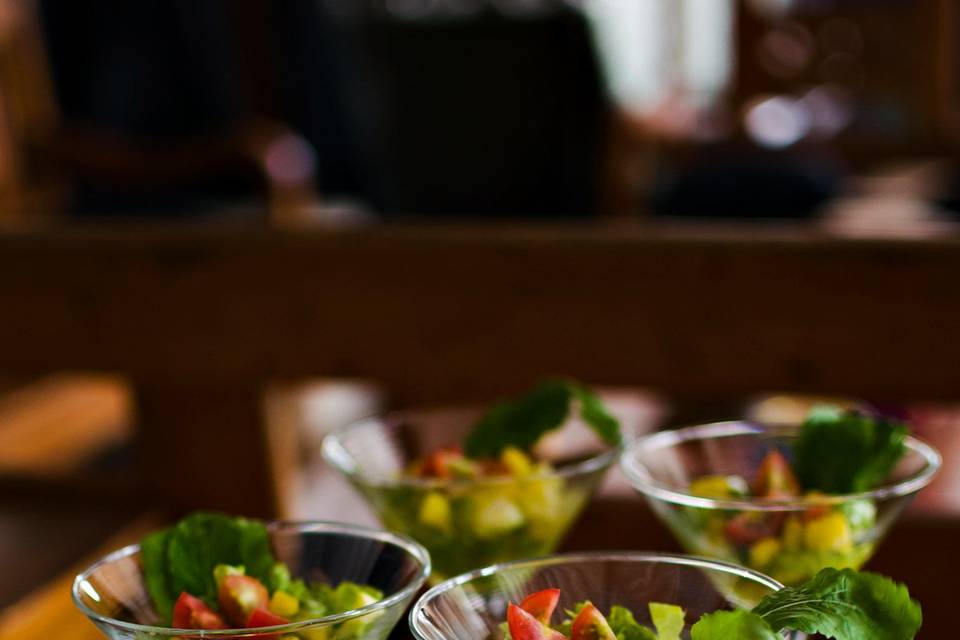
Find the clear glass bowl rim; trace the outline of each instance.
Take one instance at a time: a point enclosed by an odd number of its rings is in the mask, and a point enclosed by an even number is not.
[[[578,462],[563,465],[547,473],[536,473],[519,478],[514,476],[494,476],[474,479],[466,478],[441,479],[435,478],[382,477],[365,474],[361,472],[358,465],[342,443],[342,437],[352,430],[361,428],[370,424],[382,424],[395,426],[407,413],[399,411],[365,417],[335,430],[326,436],[322,443],[322,452],[324,459],[347,477],[361,480],[366,486],[386,488],[407,486],[425,489],[438,489],[444,487],[490,486],[559,478],[567,478],[587,474],[612,466],[620,456],[626,445],[626,441],[618,445],[610,445],[609,449]]]
[[[453,577],[428,590],[414,603],[408,616],[409,626],[416,640],[430,640],[420,626],[418,615],[427,603],[444,593],[479,578],[487,577],[503,571],[517,569],[530,569],[583,562],[620,561],[639,562],[692,567],[715,572],[720,572],[746,579],[778,591],[784,588],[782,584],[766,575],[738,565],[708,558],[690,555],[652,552],[620,551],[595,551],[560,554],[534,559],[519,560],[492,565]]]
[[[836,505],[858,500],[881,500],[913,494],[929,484],[942,464],[942,457],[935,448],[913,435],[908,435],[904,441],[907,449],[921,456],[925,464],[920,470],[895,483],[887,484],[865,492],[837,495],[822,495],[783,499],[757,498],[717,499],[698,496],[666,487],[656,481],[636,455],[641,450],[653,450],[670,448],[685,442],[714,439],[740,435],[767,434],[790,437],[800,429],[798,425],[765,426],[741,421],[725,421],[657,432],[637,439],[625,447],[620,459],[620,467],[634,488],[652,498],[679,505],[708,509],[768,511],[785,511],[802,510],[818,505]]]
[[[216,630],[181,629],[139,624],[120,620],[99,614],[85,605],[80,596],[82,586],[98,568],[139,552],[139,544],[132,544],[110,553],[95,562],[75,577],[71,591],[74,603],[86,616],[94,620],[126,631],[164,636],[211,637],[238,637],[290,632],[338,623],[389,608],[407,598],[412,598],[423,585],[431,573],[431,561],[428,551],[413,539],[403,535],[363,526],[329,521],[277,521],[268,521],[267,525],[270,530],[289,529],[303,533],[311,532],[341,534],[367,539],[377,540],[400,548],[419,563],[420,569],[412,580],[396,593],[364,607],[328,616],[267,627],[243,628]]]

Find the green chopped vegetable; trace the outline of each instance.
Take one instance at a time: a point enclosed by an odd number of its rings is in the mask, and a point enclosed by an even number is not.
[[[831,494],[843,494],[867,491],[882,483],[905,451],[904,441],[908,431],[907,425],[895,420],[870,416],[857,411],[842,411],[833,407],[820,407],[812,411],[803,424],[794,447],[794,468],[804,489],[808,491],[815,490]]]
[[[546,433],[560,427],[568,417],[572,400],[579,401],[581,416],[606,444],[616,445],[620,443],[621,437],[618,421],[609,414],[598,397],[589,390],[575,382],[564,380],[549,380],[541,383],[531,391],[519,399],[497,404],[482,417],[465,441],[465,453],[471,458],[496,457],[506,448],[512,446],[522,450],[529,450]]]
[[[680,635],[685,627],[685,614],[682,608],[676,605],[657,603],[650,603],[648,606],[651,614],[651,618],[657,631],[657,640],[680,640]]]
[[[658,640],[657,635],[647,627],[638,623],[631,612],[627,608],[617,605],[611,607],[608,623],[616,635],[618,640]]]

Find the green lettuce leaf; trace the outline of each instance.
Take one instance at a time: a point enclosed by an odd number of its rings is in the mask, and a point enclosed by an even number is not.
[[[743,610],[721,611],[705,615],[691,628],[691,640],[782,640],[779,636],[763,618],[754,613]]]
[[[831,494],[842,494],[867,491],[882,483],[905,451],[904,440],[908,432],[907,425],[897,421],[874,417],[855,411],[842,411],[834,407],[817,407],[802,425],[798,438],[793,447],[795,471],[805,491],[815,490]]]
[[[764,618],[771,628],[796,630],[808,633],[819,633],[837,640],[912,640],[922,624],[922,614],[919,604],[911,599],[905,586],[879,575],[851,570],[824,569],[810,581],[798,587],[784,589],[765,597],[753,611]]]
[[[528,451],[546,433],[562,426],[569,414],[571,402],[577,400],[580,406],[581,416],[603,441],[615,446],[621,442],[621,435],[618,421],[607,411],[598,397],[583,386],[568,380],[550,380],[541,383],[531,391],[519,399],[496,404],[476,424],[464,443],[465,454],[472,458],[496,457],[504,449],[511,446]]]
[[[625,607],[615,605],[611,607],[608,623],[615,634],[618,640],[658,640],[657,635],[647,627],[637,622],[631,612]]]
[[[656,603],[649,603],[648,606],[651,614],[651,618],[657,631],[657,640],[680,640],[680,636],[685,626],[685,613],[683,609],[676,605]]]
[[[169,622],[172,617],[172,612],[176,596],[171,593],[166,565],[166,550],[171,532],[169,528],[148,535],[140,542],[140,554],[146,586],[155,608],[163,621]]]
[[[243,518],[235,518],[216,513],[197,512],[183,519],[171,527],[147,536],[142,542],[141,553],[145,578],[156,608],[161,617],[169,623],[172,606],[181,592],[185,591],[205,601],[210,606],[216,607],[217,587],[214,570],[219,564],[245,566],[247,574],[268,585],[273,583],[275,562],[264,523]]]

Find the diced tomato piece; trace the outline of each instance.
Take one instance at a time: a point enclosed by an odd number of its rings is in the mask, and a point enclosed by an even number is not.
[[[453,460],[458,459],[463,457],[462,449],[458,444],[453,446],[440,448],[428,455],[423,464],[421,471],[421,475],[425,477],[432,477],[444,479],[449,479],[452,474],[449,468],[449,463]]]
[[[754,495],[769,498],[786,498],[795,497],[800,494],[800,486],[788,462],[781,452],[777,450],[772,450],[765,457],[758,471],[752,490]]]
[[[566,640],[565,636],[559,632],[542,623],[532,615],[513,603],[508,604],[507,619],[512,640]]]
[[[280,616],[275,615],[265,608],[255,608],[246,622],[246,626],[251,628],[273,626],[288,624],[288,620]]]
[[[197,629],[212,630],[228,628],[224,620],[201,600],[183,591],[175,603],[172,622],[175,628],[184,629]]]
[[[243,575],[227,575],[221,582],[218,592],[218,601],[224,617],[235,627],[239,628],[245,625],[251,613],[258,608],[267,609],[269,601],[269,595],[267,590],[261,582],[254,577]]]
[[[553,588],[539,591],[528,596],[521,602],[520,608],[534,616],[539,621],[544,624],[549,624],[552,615],[558,603],[560,595],[560,589]]]
[[[251,628],[274,626],[287,624],[288,620],[282,617],[275,615],[265,608],[255,608],[244,625]],[[268,633],[250,636],[245,640],[276,640],[281,637],[281,633]]]
[[[764,538],[775,536],[783,523],[785,515],[781,513],[760,513],[742,512],[727,522],[724,528],[724,532],[728,540],[738,545],[750,545]]]
[[[587,603],[574,620],[572,624],[571,636],[571,640],[616,640],[616,636],[603,615],[592,603]]]

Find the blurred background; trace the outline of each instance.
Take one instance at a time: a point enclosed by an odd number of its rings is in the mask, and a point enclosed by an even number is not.
[[[118,534],[200,506],[255,515],[372,521],[343,483],[325,470],[316,451],[323,434],[358,417],[396,407],[485,402],[521,390],[543,375],[570,374],[600,385],[619,414],[639,431],[748,415],[793,417],[815,397],[863,398],[908,415],[948,458],[943,472],[881,552],[875,566],[902,579],[927,576],[916,589],[927,606],[949,611],[944,588],[960,565],[936,561],[960,531],[960,392],[954,381],[960,308],[956,279],[960,273],[960,7],[955,0],[285,0],[0,0],[0,558],[7,570],[0,580],[0,638],[38,636],[73,612],[60,593],[72,568]],[[601,502],[572,535],[569,547],[674,548],[641,502],[614,477]],[[615,535],[610,521],[631,508],[630,538]]]

